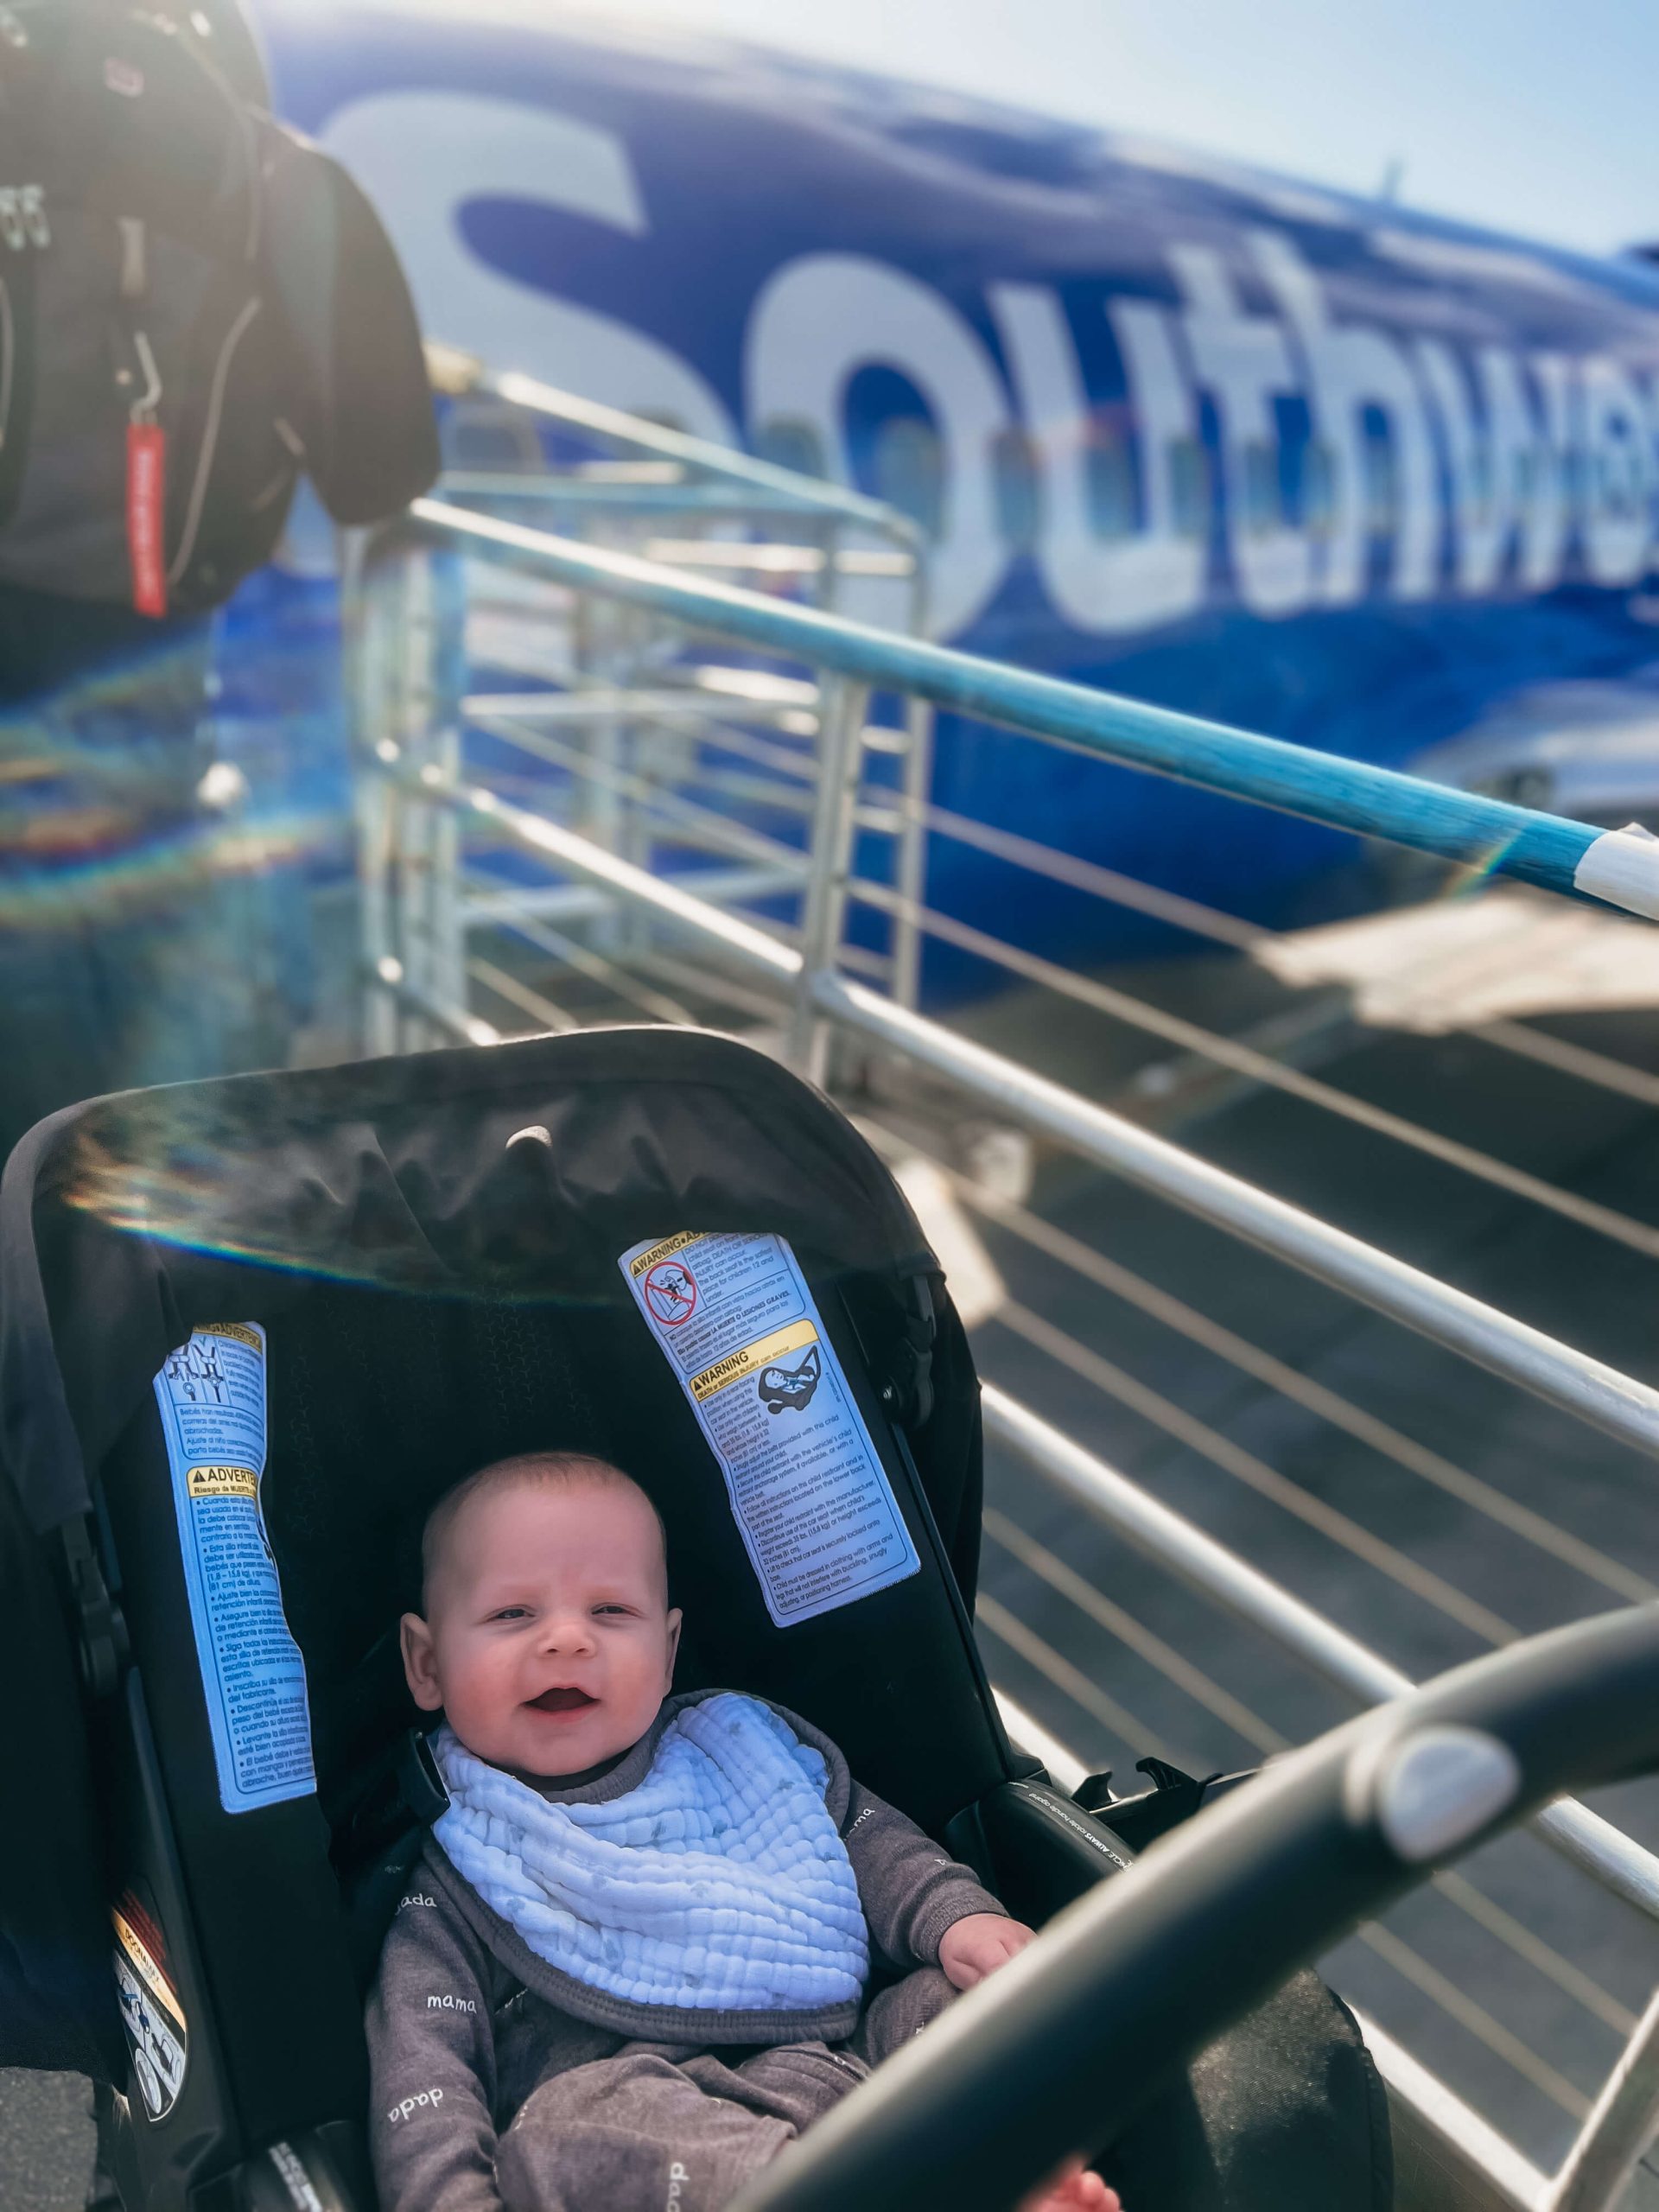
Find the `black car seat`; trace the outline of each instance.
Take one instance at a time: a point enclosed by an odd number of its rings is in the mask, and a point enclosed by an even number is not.
[[[367,2093],[347,1896],[359,1892],[385,1836],[385,1786],[413,1721],[391,1630],[414,1594],[415,1538],[431,1501],[474,1465],[537,1445],[597,1450],[633,1472],[663,1512],[687,1632],[679,1681],[761,1690],[824,1727],[860,1777],[978,1866],[1017,1913],[1039,1922],[1128,1855],[1007,1744],[976,1655],[969,1614],[977,1563],[980,1461],[976,1386],[965,1340],[913,1217],[880,1165],[830,1104],[755,1052],[707,1035],[624,1031],[129,1096],[55,1116],[20,1147],[0,1195],[0,1435],[13,1504],[33,1513],[37,1554],[55,1532],[83,1640],[115,1681],[60,1761],[67,1855],[54,1870],[37,1835],[0,1845],[0,1964],[22,1982],[35,2028],[0,2059],[36,2064],[41,2022],[78,2031],[127,2097],[116,2172],[127,2204],[217,2211],[292,2201],[369,2205],[360,2123]],[[718,1465],[616,1268],[626,1246],[683,1229],[783,1234],[796,1250],[916,1550],[917,1573],[793,1627],[774,1626],[742,1544]],[[230,1813],[209,1717],[214,1652],[197,1637],[154,1377],[194,1330],[258,1325],[269,1382],[263,1511],[288,1627],[251,1605],[243,1634],[296,1642],[304,1661],[315,1786]],[[1306,1975],[1205,2059],[1118,2152],[1121,2172],[1166,2212],[1240,2212],[1287,2201],[1287,2177],[1313,2170],[1330,2209],[1376,2206],[1373,2082],[1351,2022]],[[113,1903],[126,2039],[97,1986]],[[55,1923],[7,1949],[32,1877]],[[73,1506],[79,1472],[97,1508],[96,1543]],[[7,1573],[41,1604],[21,1543]]]

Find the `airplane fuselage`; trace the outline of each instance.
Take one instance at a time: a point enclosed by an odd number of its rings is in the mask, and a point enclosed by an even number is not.
[[[340,153],[377,201],[401,251],[427,331],[491,362],[878,492],[926,521],[934,633],[1012,661],[1393,766],[1427,753],[1455,777],[1464,734],[1534,687],[1586,679],[1642,690],[1659,601],[1647,592],[1659,518],[1659,274],[1637,262],[1597,261],[963,99],[719,45],[600,36],[551,7],[392,8],[267,0],[259,9],[280,110]],[[1238,810],[1003,740],[944,734],[939,798],[1267,917],[1338,849],[1300,823],[1241,823]],[[1571,805],[1573,750],[1558,746],[1554,784],[1534,800]],[[1507,755],[1485,746],[1478,774],[1502,787]],[[880,586],[850,610],[883,617]]]

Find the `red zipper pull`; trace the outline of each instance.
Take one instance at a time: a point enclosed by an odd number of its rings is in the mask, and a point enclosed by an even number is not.
[[[168,586],[165,550],[166,493],[166,433],[155,417],[155,407],[161,395],[161,382],[151,349],[143,333],[135,333],[135,345],[146,373],[147,389],[132,408],[127,441],[126,517],[134,609],[152,619],[162,619],[168,612]]]

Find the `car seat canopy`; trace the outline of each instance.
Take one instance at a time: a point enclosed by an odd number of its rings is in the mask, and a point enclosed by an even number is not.
[[[616,1254],[635,1239],[678,1228],[771,1230],[846,1274],[922,1277],[938,1269],[912,1213],[868,1149],[829,1103],[761,1054],[709,1033],[641,1029],[591,1033],[480,1052],[460,1050],[320,1071],[257,1076],[120,1095],[50,1116],[19,1145],[0,1196],[0,1461],[39,1532],[86,1508],[86,1478],[146,1395],[163,1358],[199,1324],[244,1306],[272,1314],[331,1281],[425,1296],[573,1301],[613,1295]]]

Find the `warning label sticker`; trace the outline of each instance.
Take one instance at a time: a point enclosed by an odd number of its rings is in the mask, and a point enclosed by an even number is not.
[[[122,2022],[132,2054],[134,2072],[148,2116],[153,2120],[164,2117],[177,2099],[188,2064],[188,2039],[184,2011],[175,1988],[162,1961],[166,1954],[157,1929],[136,1898],[127,1891],[111,1914],[117,1939],[114,1967]]]
[[[192,1618],[214,1748],[221,1804],[228,1813],[245,1812],[311,1793],[315,1787],[303,1661],[285,1621],[276,1568],[265,1531],[258,1494],[266,1450],[266,1354],[264,1331],[256,1324],[204,1325],[168,1359],[155,1384],[168,1455]]]
[[[794,1255],[785,1240],[771,1235],[683,1233],[632,1248],[618,1262],[637,1304],[675,1373],[724,1474],[733,1511],[774,1624],[791,1626],[889,1586],[918,1572],[918,1560],[886,1473]]]
[[[257,1498],[257,1476],[251,1469],[222,1465],[204,1465],[188,1468],[186,1479],[189,1495],[194,1498],[213,1497],[234,1497]]]

